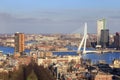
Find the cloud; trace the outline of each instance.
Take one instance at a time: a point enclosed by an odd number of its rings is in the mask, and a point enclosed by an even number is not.
[[[108,18],[115,19],[120,19],[120,18],[119,14],[118,16],[111,16]]]
[[[10,13],[0,13],[0,32],[3,33],[12,33],[17,32],[34,33],[69,33],[76,32],[81,33],[82,30],[84,26],[84,22],[87,22],[88,24],[88,32],[91,33],[96,33],[97,23],[96,23],[98,19],[105,18],[106,18],[107,26],[110,30],[110,32],[116,32],[119,28],[120,30],[119,24],[120,26],[120,17],[119,15],[120,11],[116,10],[98,10],[94,9],[90,10],[86,9],[87,10],[81,9],[73,10],[68,9],[70,10],[53,10],[39,11],[31,13],[27,13],[19,15],[18,14],[14,15]]]
[[[31,17],[25,18],[17,16],[14,16],[10,14],[6,13],[0,13],[0,24],[1,24],[0,28],[1,28],[0,32],[3,33],[16,32],[16,31],[25,32],[32,32],[33,30],[33,33],[38,30],[39,30],[43,28],[38,28],[44,24],[48,24],[52,22],[52,20],[47,18],[33,18]]]

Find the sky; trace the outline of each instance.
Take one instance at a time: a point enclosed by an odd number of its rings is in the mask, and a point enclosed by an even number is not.
[[[0,33],[13,33],[17,32],[30,33],[82,33],[83,31],[84,23],[87,22],[88,24],[88,32],[91,33],[96,33],[97,25],[97,20],[105,18],[106,20],[106,26],[110,31],[110,33],[120,32],[120,0],[1,0],[0,3]]]

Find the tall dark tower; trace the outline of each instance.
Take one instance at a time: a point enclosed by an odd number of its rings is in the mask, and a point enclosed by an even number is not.
[[[118,32],[116,32],[116,35],[114,37],[114,47],[117,49],[115,50],[120,50],[120,36]]]
[[[103,29],[102,31],[101,29],[101,34],[100,43],[103,49],[104,48],[105,48],[109,46],[109,30],[107,29]]]
[[[15,54],[19,54],[17,53],[22,54],[23,53],[25,49],[24,46],[24,37],[25,37],[23,33],[15,33]]]

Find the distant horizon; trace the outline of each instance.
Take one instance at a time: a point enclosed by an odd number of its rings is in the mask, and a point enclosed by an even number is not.
[[[46,35],[59,34],[64,34],[62,35],[67,34],[85,34],[83,33],[29,33],[19,32],[25,34],[29,34],[33,35],[31,34],[40,35],[38,34]],[[6,35],[4,34],[11,35],[12,35],[16,33],[17,32],[13,33],[0,33],[0,35]],[[109,31],[109,34],[116,34],[116,32],[114,33],[110,33]],[[90,34],[98,34],[96,33],[87,33]],[[120,33],[119,31],[118,33]]]
[[[105,18],[106,20],[106,28],[108,28],[110,33],[113,33],[120,32],[120,9],[120,1],[106,0],[91,0],[93,1],[87,0],[51,0],[42,0],[38,1],[28,0],[19,0],[21,1],[12,0],[8,1],[4,0],[5,1],[0,1],[0,33],[13,33],[18,32],[38,34],[41,33],[49,34],[52,33],[52,34],[57,33],[64,33],[62,34],[71,33],[83,33],[84,22],[87,22],[88,24],[88,33],[97,33],[97,20]]]

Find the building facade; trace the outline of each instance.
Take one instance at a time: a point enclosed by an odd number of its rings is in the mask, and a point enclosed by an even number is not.
[[[109,30],[107,29],[103,29],[105,30],[101,30],[101,33],[100,44],[102,47],[103,48],[105,48],[109,46]]]
[[[120,50],[120,36],[118,32],[116,32],[116,35],[114,37],[114,47],[117,49],[115,50]]]
[[[105,29],[105,19],[100,19],[102,20],[98,20],[97,23],[97,45],[100,45],[101,34],[101,30]]]
[[[24,51],[25,50],[24,45],[25,35],[22,33],[15,33],[15,53],[20,53],[21,55]]]

